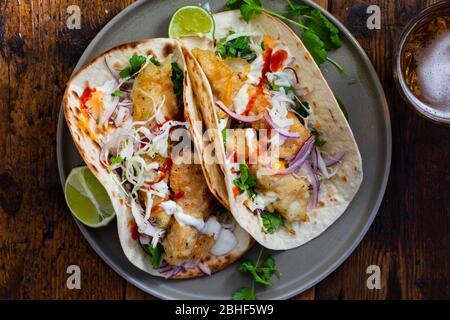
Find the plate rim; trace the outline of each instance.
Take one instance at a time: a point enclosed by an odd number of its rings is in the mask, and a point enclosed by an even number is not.
[[[367,74],[375,85],[374,87],[376,94],[382,102],[386,140],[384,163],[385,163],[385,168],[378,195],[371,212],[364,226],[353,240],[350,246],[345,249],[343,253],[320,274],[301,286],[276,297],[277,300],[288,299],[306,291],[323,280],[344,263],[360,244],[363,239],[372,225],[383,201],[390,175],[392,155],[392,133],[391,118],[387,100],[381,83],[377,73],[372,63],[366,53],[352,33],[336,18],[329,12],[310,0],[301,0],[312,7],[317,8],[329,19],[335,24],[338,28],[352,44],[356,50],[358,55],[369,69]],[[92,248],[99,257],[122,278],[139,289],[149,294],[161,299],[174,299],[169,295],[159,293],[156,288],[150,288],[142,284],[137,280],[126,272],[112,259],[102,250],[93,238],[89,235],[85,226],[72,215],[79,229]],[[116,15],[107,23],[103,27],[90,42],[79,59],[71,75],[75,74],[81,66],[81,60],[90,53],[97,43],[117,21],[148,1],[144,0],[139,0],[125,8]],[[66,125],[63,108],[61,103],[60,110],[58,116],[56,140],[56,150],[58,173],[63,193],[66,179],[62,154],[62,135]]]

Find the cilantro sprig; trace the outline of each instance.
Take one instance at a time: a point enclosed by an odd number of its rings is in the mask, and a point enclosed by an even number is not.
[[[113,166],[117,164],[121,164],[122,163],[124,159],[120,156],[116,156],[118,157],[111,157],[109,160],[109,162],[108,169],[111,170]]]
[[[278,85],[274,83],[268,85],[269,89],[269,90],[280,91],[283,89],[286,94],[292,93],[295,94],[295,89],[292,85],[290,86],[284,86]]]
[[[115,91],[110,94],[114,97],[123,97],[123,92],[119,90],[113,90]]]
[[[162,259],[162,254],[164,253],[164,249],[162,245],[159,242],[154,248],[151,244],[148,248],[149,253],[151,257],[151,262],[152,266],[154,269],[158,269],[160,267]]]
[[[239,9],[244,20],[247,22],[254,16],[264,12],[277,17],[298,27],[302,30],[301,39],[305,46],[318,64],[322,64],[327,61],[333,64],[337,69],[345,74],[345,71],[342,66],[328,55],[329,51],[341,47],[342,43],[339,30],[319,9],[312,8],[304,4],[300,4],[287,0],[289,11],[280,12],[267,9],[263,7],[260,0],[228,0],[225,7],[227,9]]]
[[[134,53],[132,57],[129,60],[129,64],[130,66],[124,69],[120,72],[120,78],[124,78],[123,79],[127,78],[132,77],[138,73],[142,67],[147,61],[147,57]],[[160,63],[154,56],[150,57],[150,61],[156,66],[160,66]]]
[[[235,179],[234,181],[234,185],[239,188],[240,192],[247,192],[251,198],[254,194],[254,188],[256,185],[256,181],[255,177],[251,174],[247,165],[245,164],[240,164],[240,177]]]
[[[223,59],[230,57],[236,57],[241,58],[246,60],[250,63],[254,61],[257,56],[255,52],[251,49],[249,40],[249,36],[242,36],[226,42],[226,37],[222,39],[219,43],[217,47],[217,52],[219,56]]]
[[[285,221],[282,216],[276,213],[265,212],[261,214],[262,224],[262,229],[263,233],[269,234],[273,234],[277,231],[279,227],[284,227],[285,225]]]
[[[242,287],[238,289],[233,293],[232,298],[234,300],[256,300],[255,282],[257,282],[268,286],[272,286],[271,278],[276,272],[280,277],[281,273],[277,270],[275,260],[272,256],[268,255],[262,264],[260,263],[263,251],[263,247],[261,247],[255,264],[249,260],[245,261],[240,265],[239,270],[244,273],[248,273],[252,278],[252,283],[251,287]]]
[[[304,25],[300,22],[294,21],[282,15],[285,14],[289,14],[289,11],[276,11],[267,9],[263,7],[260,0],[228,0],[224,8],[227,10],[239,9],[243,18],[248,23],[252,16],[259,14],[263,12],[267,13],[289,22],[303,29],[308,30],[309,28]]]
[[[172,69],[171,80],[172,80],[174,93],[176,94],[177,98],[180,102],[183,96],[183,81],[184,79],[183,72],[179,66],[176,62],[172,62],[171,65],[172,65]]]
[[[312,129],[311,132],[312,135],[315,136],[315,145],[318,147],[323,147],[326,143],[327,141],[321,138],[322,133],[316,129]]]
[[[129,60],[129,62],[130,66],[124,69],[120,72],[120,77],[123,78],[127,78],[131,77],[138,72],[146,61],[146,57],[141,55],[133,54],[133,55]]]

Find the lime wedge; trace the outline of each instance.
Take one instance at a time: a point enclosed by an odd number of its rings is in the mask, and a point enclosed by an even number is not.
[[[201,34],[214,40],[215,24],[214,19],[210,12],[203,8],[198,6],[185,6],[180,8],[175,12],[170,21],[168,33],[170,38],[179,38],[189,36],[193,36]]]
[[[66,202],[73,215],[84,224],[90,227],[97,228],[107,225],[115,216],[115,212],[110,199],[105,189],[87,167],[84,166],[75,168],[70,173],[65,184],[65,196]]]

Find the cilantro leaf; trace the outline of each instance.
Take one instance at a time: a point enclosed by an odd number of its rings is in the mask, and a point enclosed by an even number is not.
[[[308,50],[310,52],[317,64],[321,64],[327,61],[328,53],[326,49],[325,44],[319,37],[318,35],[311,31],[306,31],[302,33],[301,39],[303,43]]]
[[[339,29],[318,9],[309,7],[308,5],[295,3],[295,2],[288,0],[290,11],[286,12],[280,11],[275,11],[264,8],[259,0],[228,0],[224,9],[239,9],[244,20],[248,22],[252,16],[259,14],[263,12],[277,17],[300,28],[303,32],[301,38],[305,45],[312,55],[317,63],[321,64],[328,61],[334,65],[338,70],[347,75],[344,69],[339,63],[328,57],[328,51],[332,49],[336,49],[342,46],[342,42]]]
[[[152,56],[150,59],[150,60],[155,66],[159,66],[162,64],[157,60],[158,59]]]
[[[118,157],[114,157],[110,158],[110,161],[111,165],[120,164],[124,159],[120,156],[116,156]]]
[[[278,276],[282,274],[276,269],[276,265],[275,260],[272,256],[268,256],[262,265],[260,265],[260,262],[264,248],[261,247],[255,264],[249,260],[242,262],[239,268],[240,271],[246,273],[250,274],[252,277],[252,287],[246,287],[240,288],[234,292],[232,296],[233,300],[256,300],[255,286],[255,282],[257,282],[265,285],[272,286],[272,282],[270,280],[273,274],[278,273]]]
[[[256,300],[256,296],[254,288],[247,287],[243,287],[238,289],[233,293],[232,298],[234,300]]]
[[[119,74],[121,78],[126,78],[134,76],[141,68],[143,64],[147,61],[145,56],[141,56],[136,54],[133,54],[133,55],[129,60],[130,67],[128,67],[122,70]]]
[[[241,272],[248,273],[252,276],[254,281],[268,286],[272,286],[272,282],[270,280],[273,274],[277,272],[275,260],[272,256],[268,256],[264,262],[260,267],[259,263],[263,249],[261,248],[256,264],[249,260],[245,261],[240,265],[239,269]]]
[[[164,250],[163,246],[159,243],[155,246],[157,247],[154,247],[151,245],[148,247],[149,253],[151,256],[151,262],[152,266],[154,269],[158,269],[160,266],[162,259],[162,255],[164,251]]]
[[[261,214],[262,224],[262,231],[267,234],[271,234],[275,233],[278,229],[280,227],[284,226],[285,224],[283,217],[281,215],[274,213],[265,212]]]
[[[264,277],[265,278],[269,279],[273,276],[272,275],[278,272],[279,273],[276,267],[275,259],[271,256],[269,256],[266,260],[261,268],[261,271]]]
[[[253,15],[261,13],[263,9],[259,0],[228,0],[225,6],[226,11],[227,10],[236,9],[240,9],[241,14],[243,18],[248,23],[250,19]]]
[[[303,118],[307,118],[309,115],[309,108],[310,110],[309,103],[306,101],[302,101],[298,99],[297,98],[294,109],[298,114],[298,115],[296,114],[300,121],[304,122]],[[298,116],[299,114],[300,116],[300,117]]]
[[[180,102],[183,96],[183,83],[184,77],[183,72],[179,66],[176,62],[171,62],[172,67],[172,71],[171,80],[172,80],[174,93],[176,94],[177,98]]]
[[[339,35],[339,29],[318,9],[312,9],[310,13],[305,16],[306,20],[305,25],[319,37],[324,43],[327,50],[340,48],[342,46],[342,42]]]
[[[244,0],[228,0],[225,5],[225,10],[232,10],[237,9],[242,5],[243,1]]]
[[[118,157],[111,157],[109,160],[108,170],[109,168],[110,172],[113,168],[112,168],[114,165],[122,163],[123,159],[124,160],[121,156],[116,156]]]
[[[120,90],[116,90],[112,93],[111,94],[112,96],[117,97],[123,97],[123,92],[120,91]]]
[[[260,277],[257,272],[257,267],[253,262],[249,261],[243,261],[239,267],[239,271],[243,272],[244,273],[248,273],[252,275],[253,279],[257,281],[260,280],[261,280]]]
[[[240,164],[240,177],[234,180],[234,184],[243,192],[247,191],[251,197],[254,193],[255,192],[251,189],[256,186],[256,180],[254,176],[252,176],[247,165],[245,164]]]
[[[239,269],[240,271],[245,273],[246,272],[252,275],[253,279],[257,282],[268,286],[272,286],[272,282],[270,281],[270,277],[267,278],[261,271],[259,267],[250,261],[245,261],[240,265]]]
[[[308,5],[296,3],[289,0],[287,1],[291,10],[289,14],[292,16],[297,17],[303,16],[311,11],[311,7],[308,6]]]
[[[326,143],[328,141],[324,140],[317,140],[315,143],[316,146],[319,147],[323,147]]]
[[[130,68],[126,68],[122,70],[119,74],[120,78],[127,78],[131,76],[130,72]]]
[[[227,136],[227,130],[228,130],[227,128],[223,128],[221,133],[222,135],[223,140],[224,144],[226,144]]]
[[[313,129],[312,131],[311,129],[311,134],[316,137],[315,145],[319,147],[323,147],[326,143],[328,141],[321,139],[320,140],[321,133],[317,129]]]
[[[241,58],[246,60],[250,63],[255,60],[257,56],[255,52],[251,50],[248,36],[242,36],[229,41],[225,41],[227,38],[223,38],[219,43],[217,47],[217,52],[219,56],[223,59],[230,57],[236,57]]]

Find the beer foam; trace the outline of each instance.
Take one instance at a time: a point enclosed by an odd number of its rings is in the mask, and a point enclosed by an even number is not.
[[[437,109],[450,109],[450,29],[437,35],[433,41],[416,55],[418,81],[421,88],[422,96]]]

